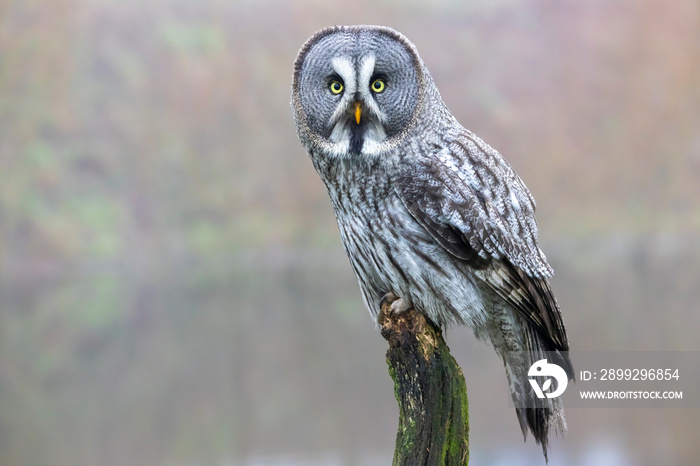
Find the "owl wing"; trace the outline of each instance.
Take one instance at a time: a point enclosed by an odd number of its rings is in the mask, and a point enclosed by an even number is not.
[[[547,279],[553,272],[537,243],[537,228],[534,214],[535,202],[525,185],[500,154],[466,129],[448,138],[447,143],[436,151],[413,162],[403,164],[395,185],[396,189],[404,204],[414,217],[444,249],[454,256],[468,262],[480,277],[500,296],[530,321],[553,346],[552,350],[568,350],[566,335],[560,313]]]

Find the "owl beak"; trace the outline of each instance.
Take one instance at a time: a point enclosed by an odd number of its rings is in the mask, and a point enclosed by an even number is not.
[[[361,120],[361,104],[358,102],[356,102],[355,105],[355,119],[357,124],[359,125]]]

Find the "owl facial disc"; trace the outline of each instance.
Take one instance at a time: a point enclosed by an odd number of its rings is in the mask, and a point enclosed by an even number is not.
[[[292,104],[300,138],[309,141],[317,150],[313,153],[327,161],[342,159],[373,161],[386,155],[402,141],[414,127],[425,95],[424,90],[425,83],[422,64],[412,44],[392,29],[376,27],[339,27],[322,30],[308,40],[295,61]]]

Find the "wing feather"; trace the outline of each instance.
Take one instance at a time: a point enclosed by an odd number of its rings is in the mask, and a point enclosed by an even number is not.
[[[568,344],[560,311],[547,280],[553,273],[537,243],[537,227],[534,215],[535,207],[534,200],[522,181],[499,153],[468,131],[463,130],[456,134],[446,136],[448,143],[417,161],[403,165],[395,186],[404,204],[414,217],[444,249],[457,258],[468,262],[482,280],[515,309],[529,320],[549,342],[552,350],[567,351]]]

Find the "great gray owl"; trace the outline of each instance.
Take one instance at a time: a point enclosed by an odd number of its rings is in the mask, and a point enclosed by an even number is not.
[[[552,352],[571,380],[574,376],[563,319],[547,279],[553,272],[537,243],[534,199],[518,175],[498,152],[461,125],[447,108],[414,45],[407,38],[390,28],[371,26],[339,26],[319,31],[302,46],[294,65],[292,107],[298,134],[329,194],[345,249],[359,282],[365,304],[376,321],[382,300],[391,299],[393,313],[412,307],[443,327],[453,323],[468,325],[478,338],[489,340],[503,360],[521,429],[526,438],[528,426],[546,456],[549,427],[562,432],[567,429],[560,399],[537,399],[522,374],[546,352]]]

